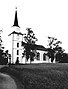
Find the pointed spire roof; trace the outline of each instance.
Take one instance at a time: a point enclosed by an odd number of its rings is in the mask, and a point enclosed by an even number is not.
[[[12,26],[16,26],[19,27],[18,23],[17,12],[17,8],[16,6],[15,16],[14,21],[14,25]]]

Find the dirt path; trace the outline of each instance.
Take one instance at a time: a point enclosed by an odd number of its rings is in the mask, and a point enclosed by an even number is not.
[[[9,75],[2,73],[0,73],[0,89],[17,89],[17,86],[13,78],[12,79]]]

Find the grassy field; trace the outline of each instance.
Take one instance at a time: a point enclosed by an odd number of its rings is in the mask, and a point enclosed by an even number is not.
[[[64,64],[58,63],[60,64],[56,63],[58,64],[32,64],[28,65],[30,64],[26,65],[28,64],[24,65],[11,65],[8,67],[9,66],[1,68],[0,71],[0,72],[9,74],[11,76],[14,78],[17,84],[20,88],[17,89],[68,89],[68,64],[62,63]]]

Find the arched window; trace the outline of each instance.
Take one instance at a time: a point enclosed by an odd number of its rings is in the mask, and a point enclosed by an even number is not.
[[[37,56],[37,60],[40,60],[40,53],[38,51]]]
[[[46,54],[44,52],[43,57],[44,62],[46,59]]]

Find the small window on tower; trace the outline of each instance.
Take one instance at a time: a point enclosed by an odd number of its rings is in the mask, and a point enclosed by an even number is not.
[[[19,47],[19,43],[17,43],[17,47]]]
[[[17,55],[19,55],[19,50],[17,50]]]

